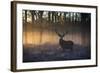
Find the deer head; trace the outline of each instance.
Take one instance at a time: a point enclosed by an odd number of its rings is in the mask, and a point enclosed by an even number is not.
[[[55,28],[54,30],[56,33],[60,38],[60,39],[64,39],[63,38],[68,32],[68,30],[63,30],[65,29],[61,30],[59,29],[61,28],[57,29],[59,28]]]

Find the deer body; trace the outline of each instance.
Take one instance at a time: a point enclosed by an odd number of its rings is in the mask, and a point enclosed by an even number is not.
[[[69,40],[70,41],[66,41],[62,39],[64,38],[60,38],[59,41],[59,43],[62,49],[63,47],[64,51],[65,49],[69,49],[72,50],[73,48],[73,42]]]
[[[59,44],[63,50],[67,49],[72,50],[73,49],[73,45],[74,45],[73,41],[69,40],[67,41],[63,39],[64,37],[68,32],[68,31],[60,33],[60,31],[59,33],[57,29],[55,29],[56,34],[58,35],[60,39],[59,40]]]

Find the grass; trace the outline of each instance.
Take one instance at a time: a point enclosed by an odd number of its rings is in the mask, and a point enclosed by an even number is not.
[[[27,47],[28,48],[24,47],[23,50],[23,62],[33,62],[48,61],[56,61],[71,60],[77,60],[86,59],[90,59],[91,58],[91,54],[90,51],[91,51],[89,47],[86,47],[75,44],[73,47],[73,50],[67,49],[65,49],[65,50],[59,47],[59,45],[50,45],[46,44],[41,46],[36,46],[32,48],[31,46],[31,48]]]

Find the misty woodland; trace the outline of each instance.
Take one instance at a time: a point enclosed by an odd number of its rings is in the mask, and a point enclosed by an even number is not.
[[[31,62],[48,61],[54,61],[71,60],[88,59],[92,58],[91,57],[91,49],[90,45],[91,39],[91,14],[89,13],[70,12],[53,11],[49,11],[31,10],[22,10],[23,32],[23,62]]]

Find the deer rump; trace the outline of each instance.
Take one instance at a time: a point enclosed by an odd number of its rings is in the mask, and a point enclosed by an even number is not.
[[[68,49],[72,50],[73,48],[73,42],[69,40],[70,41],[66,41],[62,39],[61,40],[60,38],[59,43],[62,49]]]

